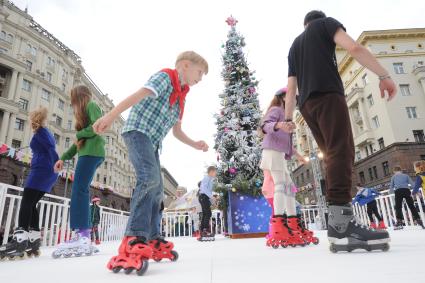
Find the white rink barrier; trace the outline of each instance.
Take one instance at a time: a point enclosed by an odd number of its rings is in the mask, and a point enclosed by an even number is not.
[[[71,237],[71,231],[69,225],[69,206],[70,200],[67,198],[46,194],[38,204],[39,216],[39,224],[42,235],[42,246],[53,246]],[[22,196],[23,188],[0,183],[0,244],[5,244],[18,223],[18,214]],[[199,230],[199,226],[201,220],[198,214],[193,214],[190,212],[164,212],[162,218],[160,225],[161,234],[166,237],[192,237],[194,232]],[[123,237],[129,214],[128,212],[100,206],[100,216],[99,233],[101,241],[119,241]],[[376,199],[379,212],[382,216],[387,227],[393,227],[395,223],[395,203],[394,194],[388,194],[388,191],[383,191],[380,196]],[[317,206],[304,206],[301,210],[304,220],[311,229],[316,229],[318,220],[318,210]],[[224,223],[223,214],[219,211],[213,211],[210,223],[211,232],[218,234],[224,234]],[[366,206],[359,206],[357,203],[354,207],[354,213],[361,222],[366,225],[370,224],[367,214]],[[425,215],[424,211],[425,203],[421,193],[413,197],[416,202],[421,219],[425,224]],[[411,212],[404,202],[403,207],[403,215],[404,221],[407,226],[412,226],[414,223]]]
[[[201,220],[199,214],[196,215],[190,212],[164,212],[162,218],[160,229],[163,236],[168,237],[192,237],[194,232],[199,231],[199,227]],[[216,234],[224,234],[224,226],[223,228],[224,220],[221,211],[213,210],[210,222],[210,226],[211,232],[214,232]]]
[[[42,235],[42,246],[53,246],[71,237],[71,231],[69,225],[69,206],[70,200],[67,198],[47,194],[38,202],[39,218],[39,225]],[[14,229],[18,224],[19,209],[22,197],[23,188],[0,183],[0,238],[2,237],[0,244],[5,244]],[[127,221],[128,217],[128,212],[100,206],[100,216],[99,233],[101,241],[113,241],[122,239]]]

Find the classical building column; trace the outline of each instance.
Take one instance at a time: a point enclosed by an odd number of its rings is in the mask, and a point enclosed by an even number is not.
[[[3,110],[3,118],[0,130],[0,144],[6,143],[6,135],[8,131],[9,122],[10,118],[10,112]]]

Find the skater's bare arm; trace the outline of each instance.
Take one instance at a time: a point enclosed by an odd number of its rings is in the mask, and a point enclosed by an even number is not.
[[[343,48],[355,59],[362,65],[370,70],[380,77],[386,79],[380,79],[380,83],[379,85],[381,92],[381,97],[384,98],[385,96],[385,90],[388,94],[388,100],[391,100],[396,94],[396,89],[395,85],[393,81],[389,76],[388,72],[366,48],[362,45],[357,42],[353,39],[340,27],[334,35],[334,42]]]
[[[152,91],[146,88],[142,87],[142,88],[122,101],[107,114],[98,120],[93,124],[93,128],[96,133],[100,134],[106,131],[110,127],[113,122],[120,114],[126,110],[139,102],[146,97],[154,95]]]
[[[287,92],[285,98],[285,120],[292,119],[296,104],[296,99],[297,83],[297,79],[295,76],[292,76],[288,77],[288,83]],[[295,128],[295,123],[292,122],[291,125],[292,130],[296,129]]]
[[[201,150],[205,152],[208,151],[208,146],[205,141],[195,141],[190,138],[186,135],[182,129],[181,125],[181,121],[178,121],[173,127],[173,134],[179,141],[196,149]]]

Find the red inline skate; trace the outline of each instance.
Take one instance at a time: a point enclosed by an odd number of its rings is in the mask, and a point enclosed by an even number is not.
[[[124,269],[125,274],[130,274],[134,270],[136,270],[137,275],[141,276],[147,271],[149,264],[148,262],[149,258],[152,258],[152,249],[146,242],[144,238],[140,237],[129,236],[125,236],[121,243],[119,248],[118,255],[111,258],[107,265],[107,268],[117,274],[121,269]]]
[[[306,228],[302,222],[300,218],[301,217],[291,216],[293,217],[288,217],[292,219],[290,220],[288,218],[288,226],[292,229],[294,230],[296,228],[296,230],[300,232],[302,238],[305,242],[307,245],[311,243],[315,244],[316,246],[319,242],[319,240],[318,238],[314,236],[313,232],[307,229]],[[291,220],[293,219],[297,219],[295,220]],[[296,222],[296,226],[295,225]]]
[[[267,238],[266,245],[270,247],[270,246],[276,249],[280,246],[284,248],[288,247],[289,232],[284,222],[284,220],[283,216],[273,216],[270,221],[269,237]]]
[[[167,241],[161,237],[158,238],[150,241],[149,244],[153,252],[152,257],[153,260],[157,262],[161,261],[162,259],[167,258],[174,262],[175,260],[176,262],[179,256],[177,252],[173,250],[174,246],[173,242]]]
[[[286,218],[284,218],[284,219],[288,228],[290,236],[288,240],[288,244],[293,247],[299,246],[303,247],[308,244],[308,242],[304,240],[304,236],[300,229],[298,219],[296,216],[290,216]]]

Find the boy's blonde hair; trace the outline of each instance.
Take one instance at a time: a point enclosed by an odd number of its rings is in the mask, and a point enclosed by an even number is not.
[[[43,120],[44,122],[47,118],[48,112],[47,108],[43,107],[40,107],[40,108],[34,111],[30,112],[29,116],[33,132],[35,132],[40,128],[43,126]]]
[[[175,63],[176,68],[178,64],[183,61],[189,61],[192,63],[202,66],[204,69],[204,73],[207,74],[208,74],[208,64],[206,60],[200,55],[193,51],[186,51],[179,54]]]

